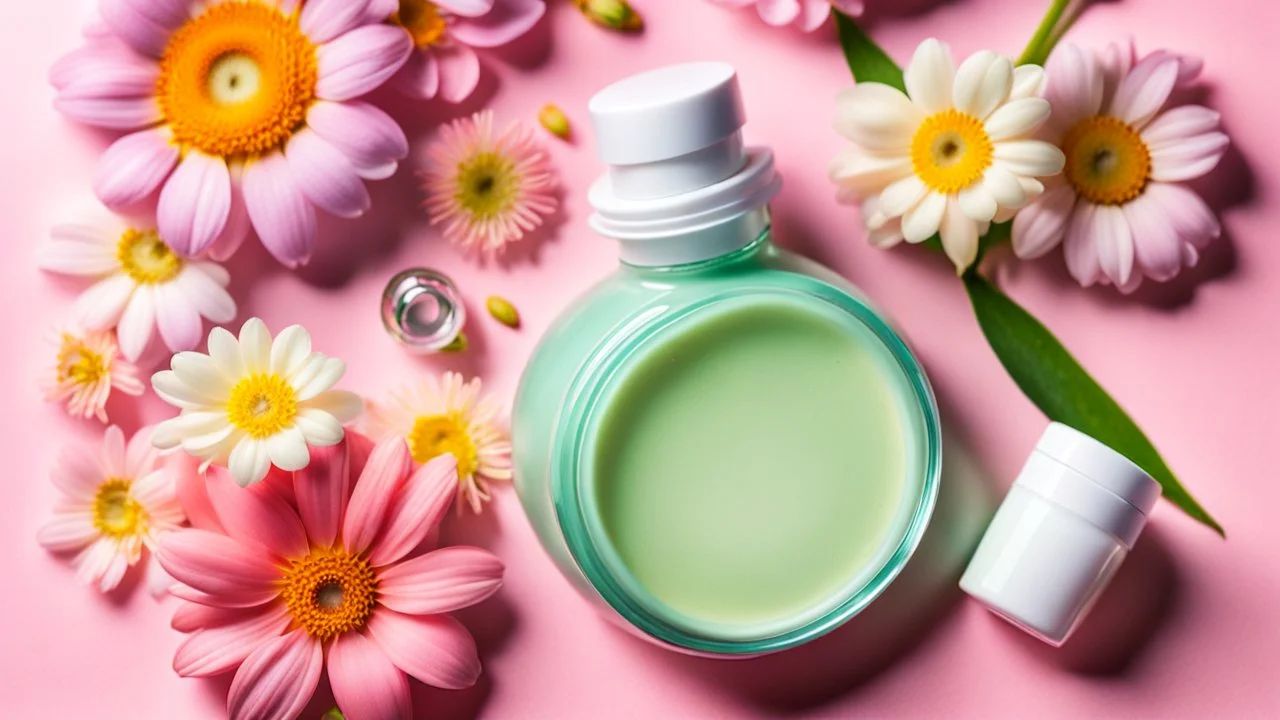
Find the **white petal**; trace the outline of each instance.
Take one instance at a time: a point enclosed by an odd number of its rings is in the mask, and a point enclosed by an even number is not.
[[[222,373],[209,356],[198,352],[186,351],[177,353],[171,358],[171,368],[181,382],[188,387],[194,389],[201,397],[210,399],[214,402],[224,402],[230,392],[233,380]]]
[[[1010,101],[1014,100],[1033,97],[1042,97],[1047,83],[1047,74],[1043,68],[1037,65],[1020,65],[1014,68],[1012,88],[1010,92]]]
[[[319,367],[319,371],[315,373],[304,382],[295,382],[294,387],[299,401],[305,401],[313,398],[322,392],[334,386],[346,371],[346,364],[342,360],[325,357]]]
[[[939,231],[944,250],[955,266],[958,274],[963,273],[976,259],[979,242],[978,227],[979,223],[968,217],[962,209],[958,198],[949,198]]]
[[[91,329],[106,330],[117,325],[136,287],[135,282],[125,274],[120,273],[99,281],[80,295],[73,306],[72,313],[84,327]]]
[[[313,408],[327,412],[332,415],[340,422],[348,422],[356,417],[363,411],[364,402],[360,396],[352,392],[341,390],[331,390],[320,394],[305,403],[304,407]]]
[[[1028,200],[1025,190],[1018,177],[1002,167],[997,165],[989,168],[984,175],[983,185],[995,200],[999,206],[1014,209],[1023,207]]]
[[[1051,113],[1048,101],[1038,98],[1027,98],[1011,101],[996,109],[988,118],[985,125],[988,136],[995,141],[1006,140],[1018,136],[1030,134],[1044,123]]]
[[[319,447],[328,447],[336,444],[342,440],[345,434],[342,424],[330,413],[322,409],[314,407],[305,407],[300,409],[295,421],[296,426],[301,430],[308,445]]]
[[[265,373],[270,371],[270,358],[272,339],[269,330],[261,319],[255,317],[246,321],[242,327],[239,337],[240,352],[245,371],[249,373]]]
[[[899,217],[915,206],[928,193],[928,188],[918,176],[912,174],[889,185],[879,197],[878,209],[886,218]]]
[[[119,267],[114,240],[104,238],[104,229],[88,225],[58,225],[51,230],[51,239],[38,247],[36,255],[37,266],[43,270],[64,274],[93,277],[100,277],[118,271]]]
[[[157,394],[169,404],[182,408],[198,409],[219,405],[225,401],[225,397],[208,393],[201,389],[194,388],[184,383],[171,369],[155,373],[152,377],[152,385]]]
[[[90,515],[86,513],[62,513],[55,515],[54,519],[39,529],[37,536],[37,542],[48,550],[55,552],[68,552],[82,549],[91,543],[99,534]]]
[[[228,469],[233,477],[240,486],[245,487],[260,481],[266,476],[270,466],[270,459],[265,442],[252,438],[244,438],[233,449],[228,460]]]
[[[139,286],[132,295],[121,316],[117,329],[120,350],[127,359],[137,359],[149,344],[155,328],[155,305],[154,288],[150,286]]]
[[[837,95],[835,128],[841,134],[865,149],[881,152],[897,151],[906,152],[909,148],[914,134],[924,116],[918,107],[913,104],[907,96],[895,88],[879,83],[868,82],[858,84]]]
[[[210,332],[207,342],[209,354],[215,365],[226,378],[234,381],[247,373],[236,337],[224,328],[216,327]]]
[[[955,75],[953,93],[955,108],[983,121],[1008,98],[1013,83],[1013,68],[1011,60],[986,50],[973,54],[962,63]]]
[[[911,100],[927,114],[940,112],[952,106],[952,89],[955,72],[955,66],[949,47],[936,39],[930,38],[920,44],[904,72],[904,82]]]
[[[312,355],[312,345],[310,336],[306,329],[299,325],[294,325],[286,328],[276,337],[271,346],[271,353],[270,366],[272,372],[285,377],[290,376],[306,360]]]
[[[1046,142],[1035,140],[1014,140],[995,143],[994,156],[997,165],[1015,174],[1036,177],[1054,175],[1061,171],[1065,163],[1065,157],[1060,149]]]
[[[890,184],[911,174],[912,168],[910,157],[905,154],[887,157],[871,155],[854,148],[846,148],[832,162],[829,169],[830,179],[845,188],[861,196],[879,193]]]
[[[310,456],[308,447],[302,431],[294,427],[285,429],[266,439],[265,443],[272,464],[283,470],[290,471],[301,470],[309,464]]]
[[[174,281],[174,285],[201,316],[215,323],[229,322],[236,315],[236,305],[224,285],[219,283],[216,278],[207,273],[203,268],[194,265],[185,268],[180,276]],[[219,267],[210,263],[201,263],[210,267]]]
[[[993,196],[986,188],[983,183],[976,183],[958,193],[957,208],[967,217],[978,222],[990,222],[995,216],[997,209],[997,203]]]
[[[938,232],[947,203],[947,196],[934,192],[929,192],[922,201],[903,216],[902,229],[904,237],[908,242],[915,243],[923,242]]]

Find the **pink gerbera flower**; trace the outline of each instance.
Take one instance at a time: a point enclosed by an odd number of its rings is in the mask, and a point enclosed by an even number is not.
[[[396,86],[409,95],[425,99],[439,96],[446,101],[456,103],[468,98],[477,86],[480,74],[479,60],[473,48],[489,48],[505,44],[524,34],[542,17],[545,11],[545,0],[399,0],[397,10],[389,20],[407,30],[417,50],[396,77]]]
[[[1020,258],[1038,257],[1063,242],[1068,270],[1085,287],[1101,281],[1128,293],[1138,287],[1145,276],[1161,282],[1175,277],[1182,267],[1196,264],[1201,249],[1220,234],[1220,224],[1204,201],[1183,183],[1206,174],[1217,165],[1229,142],[1219,128],[1219,113],[1197,105],[1168,106],[1171,92],[1199,74],[1200,61],[1161,51],[1139,59],[1131,47],[1112,46],[1101,58],[1072,45],[1063,45],[1048,59],[1046,96],[1054,110],[1042,131],[1044,138],[1059,145],[1067,156],[1062,178],[1046,182],[1047,192],[1015,217],[1012,230],[1013,248]]]
[[[316,232],[315,206],[340,217],[358,217],[370,206],[363,180],[388,177],[408,151],[403,131],[384,112],[357,100],[396,73],[411,51],[411,41],[397,28],[368,22],[369,0],[251,0],[212,2],[197,0],[100,0],[102,28],[91,36],[86,46],[59,61],[50,78],[59,91],[54,105],[64,114],[87,124],[133,132],[115,142],[104,154],[94,183],[98,196],[110,207],[128,206],[158,193],[158,231],[178,254],[192,257],[215,245],[218,258],[233,253],[251,225],[272,254],[289,267],[305,263],[312,254]]]
[[[473,639],[462,625],[444,613],[477,603],[495,593],[501,585],[502,563],[488,551],[471,547],[450,547],[421,553],[418,548],[452,502],[458,485],[453,457],[444,455],[414,471],[407,444],[400,437],[378,444],[363,463],[367,441],[350,433],[343,444],[316,452],[307,468],[290,474],[277,472],[256,486],[241,489],[223,470],[214,467],[205,478],[209,511],[191,511],[192,522],[206,527],[169,533],[161,541],[157,559],[180,584],[171,591],[185,601],[173,618],[174,628],[192,634],[177,651],[173,666],[180,675],[201,677],[236,671],[227,702],[232,720],[283,720],[296,717],[312,696],[325,670],[339,708],[350,718],[411,717],[412,709],[407,675],[444,689],[468,687],[479,677],[480,666]]]
[[[93,330],[64,329],[53,333],[52,342],[57,348],[54,363],[47,368],[40,381],[47,401],[64,403],[69,414],[84,418],[95,417],[105,423],[108,419],[105,406],[113,390],[132,396],[140,396],[145,389],[140,379],[137,367],[121,356],[113,333]]]
[[[839,11],[855,18],[864,12],[864,0],[710,0],[715,4],[735,8],[755,6],[757,13],[767,24],[778,27],[793,25],[805,32],[811,32],[824,24],[830,15],[833,6]]]
[[[486,253],[496,253],[540,225],[556,208],[549,156],[537,142],[529,128],[515,121],[500,134],[495,133],[493,112],[483,111],[458,120],[440,129],[441,137],[428,148],[429,164],[423,176],[427,196],[425,204],[432,225],[443,225],[444,238],[467,249],[474,248]]]

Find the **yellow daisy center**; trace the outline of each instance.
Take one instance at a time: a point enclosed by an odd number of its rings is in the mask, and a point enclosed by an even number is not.
[[[212,6],[174,32],[162,56],[156,92],[162,115],[179,146],[196,148],[210,155],[222,157],[257,155],[279,147],[300,127],[314,98],[317,79],[316,48],[299,28],[297,13],[288,16],[262,2],[225,2]]]
[[[447,20],[436,4],[427,0],[400,0],[398,11],[391,16],[390,21],[406,29],[417,47],[424,48],[438,45],[445,38],[447,27]]]
[[[520,179],[512,159],[498,152],[486,151],[470,156],[458,164],[454,197],[457,204],[477,221],[501,216],[515,204],[519,196]]]
[[[994,147],[981,121],[973,116],[953,108],[927,117],[916,131],[911,144],[911,158],[915,174],[932,190],[944,194],[956,193],[979,181],[992,162]]]
[[[1150,151],[1138,132],[1118,118],[1107,116],[1095,116],[1077,123],[1064,136],[1062,146],[1066,159],[1064,175],[1078,194],[1094,204],[1117,205],[1126,203],[1141,194],[1147,183],[1151,169]]]
[[[116,478],[109,478],[99,486],[93,502],[93,524],[103,535],[115,538],[134,536],[146,525],[146,512],[140,503],[131,496],[131,480]]]
[[[92,385],[108,377],[110,372],[108,360],[103,354],[90,348],[81,340],[64,332],[57,359],[57,377],[59,382],[70,382],[76,385]]]
[[[455,413],[444,415],[421,416],[416,419],[407,439],[412,457],[416,462],[421,464],[446,453],[451,453],[457,461],[457,473],[460,478],[471,477],[478,468],[478,453],[468,430],[468,425],[461,416]]]
[[[252,438],[260,439],[272,436],[290,426],[298,413],[297,398],[295,390],[285,379],[275,373],[254,373],[243,378],[232,388],[227,404],[227,416],[230,423],[244,431]]]
[[[161,284],[172,280],[182,269],[183,261],[167,247],[155,230],[138,230],[130,228],[122,234],[117,247],[117,258],[124,273],[139,284]]]
[[[374,570],[364,558],[336,548],[325,550],[315,550],[310,555],[290,561],[282,581],[282,595],[288,611],[296,623],[312,636],[324,640],[361,628],[372,614],[376,604],[377,582]]]

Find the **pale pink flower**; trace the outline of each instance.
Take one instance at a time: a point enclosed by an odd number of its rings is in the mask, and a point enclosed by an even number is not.
[[[1219,113],[1197,105],[1170,106],[1170,93],[1192,80],[1200,71],[1200,61],[1160,50],[1139,60],[1131,46],[1111,46],[1102,58],[1066,43],[1049,58],[1046,96],[1054,111],[1042,131],[1043,137],[1062,146],[1068,161],[1061,177],[1046,185],[1046,193],[1016,216],[1013,227],[1013,248],[1020,258],[1038,257],[1063,242],[1067,266],[1073,277],[1085,287],[1100,282],[1130,293],[1147,277],[1164,282],[1198,261],[1200,250],[1220,233],[1220,225],[1208,205],[1183,183],[1204,175],[1217,165],[1228,144],[1228,137],[1219,130]]]
[[[65,403],[69,415],[85,418],[94,417],[105,423],[108,419],[105,407],[113,389],[128,395],[139,396],[145,391],[135,365],[120,356],[116,340],[112,333],[104,331],[69,329],[54,332],[51,340],[57,349],[53,365],[47,369],[40,381],[47,401]]]
[[[174,254],[149,224],[125,224],[113,218],[90,223],[67,224],[53,227],[51,240],[37,250],[37,264],[44,270],[62,274],[93,278],[98,281],[79,296],[73,312],[80,324],[93,330],[117,329],[120,348],[126,359],[137,360],[157,329],[171,352],[193,349],[203,337],[203,317],[214,323],[227,323],[236,315],[236,306],[226,289],[230,277],[223,267],[210,261],[188,261]]]
[[[397,9],[390,17],[390,22],[405,28],[417,49],[395,78],[396,87],[411,96],[428,99],[438,96],[447,102],[456,103],[470,97],[480,78],[479,60],[473,48],[489,48],[509,43],[532,28],[545,12],[545,0],[399,0]]]
[[[50,76],[58,92],[54,105],[65,115],[88,124],[130,132],[104,152],[95,181],[96,194],[110,207],[130,206],[158,193],[158,229],[177,254],[191,258],[212,247],[217,259],[231,255],[251,226],[276,258],[292,268],[308,261],[316,240],[316,207],[340,217],[359,217],[371,204],[364,180],[389,177],[408,150],[405,135],[383,111],[357,100],[393,76],[411,52],[411,42],[400,29],[373,22],[367,13],[371,0],[307,0],[251,0],[209,3],[202,0],[100,0],[101,23],[82,48],[59,60]]]
[[[846,15],[854,17],[860,16],[864,10],[864,0],[711,0],[714,4],[734,8],[742,8],[754,6],[759,17],[767,24],[778,27],[793,25],[805,32],[812,32],[824,24],[830,15],[833,7]]]
[[[157,539],[164,533],[176,529],[186,520],[176,496],[173,479],[161,464],[146,430],[138,432],[126,443],[120,427],[112,426],[106,429],[101,451],[96,453],[80,447],[68,447],[60,454],[51,475],[52,482],[64,494],[55,510],[55,518],[39,530],[37,538],[40,544],[52,552],[76,553],[73,562],[80,580],[106,593],[118,586],[128,569],[143,560],[143,551],[154,552]],[[162,589],[167,583],[163,572],[150,567],[153,591]]]
[[[465,248],[493,255],[539,226],[557,207],[549,157],[536,140],[529,127],[514,121],[501,134],[495,133],[493,112],[483,111],[466,118],[458,119],[440,129],[440,137],[427,149],[428,165],[423,174],[423,183],[427,196],[424,204],[432,225],[442,225],[446,240]]]
[[[500,589],[503,564],[485,549],[452,546],[423,553],[418,548],[452,503],[457,485],[454,460],[445,455],[415,471],[407,446],[399,437],[377,445],[368,456],[364,439],[351,433],[342,444],[317,453],[306,468],[292,473],[276,472],[262,484],[242,489],[221,469],[212,468],[206,477],[207,503],[216,517],[202,516],[209,529],[185,529],[165,535],[156,557],[179,583],[170,591],[185,601],[173,617],[174,628],[191,634],[175,653],[174,668],[182,676],[204,677],[235,671],[227,702],[231,720],[284,720],[296,717],[312,696],[325,670],[339,708],[350,718],[411,717],[412,707],[407,676],[434,686],[455,689],[473,685],[481,669],[473,639],[464,627],[445,613],[480,602]]]
[[[511,442],[501,419],[502,405],[496,396],[484,395],[480,377],[467,381],[458,373],[446,372],[440,380],[428,375],[416,383],[398,389],[383,403],[368,403],[366,425],[371,436],[376,439],[397,437],[406,439],[415,463],[426,463],[446,453],[455,456],[460,489],[457,506],[460,512],[464,502],[477,514],[491,498],[490,482],[510,481],[512,477]]]

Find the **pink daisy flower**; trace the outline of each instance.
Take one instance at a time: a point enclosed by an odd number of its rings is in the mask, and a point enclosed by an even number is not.
[[[156,540],[163,533],[174,530],[185,522],[185,516],[176,496],[173,478],[162,466],[146,430],[137,433],[127,442],[121,429],[113,425],[106,430],[100,452],[94,453],[79,447],[69,447],[61,453],[52,473],[52,480],[64,496],[57,506],[54,519],[39,530],[38,540],[47,550],[60,553],[76,553],[73,562],[80,580],[106,593],[117,587],[128,569],[143,560],[143,551],[154,552]],[[164,589],[170,580],[152,563],[149,584],[155,592]]]
[[[515,121],[500,134],[495,133],[493,112],[484,111],[457,120],[440,129],[440,138],[429,147],[427,154],[429,164],[422,177],[427,196],[424,204],[432,225],[442,225],[445,239],[466,249],[476,249],[488,254],[495,254],[540,225],[557,208],[549,156],[540,146],[529,128]]]
[[[405,28],[417,49],[395,78],[396,86],[410,96],[428,99],[438,96],[452,104],[470,97],[481,75],[479,60],[473,48],[490,48],[508,43],[527,32],[545,14],[545,0],[399,0],[397,9],[390,17],[390,22]]]
[[[83,123],[130,132],[105,151],[95,181],[95,192],[110,207],[128,206],[158,194],[158,230],[177,254],[190,258],[212,247],[217,258],[231,255],[251,226],[275,257],[290,267],[305,263],[314,251],[317,207],[339,217],[359,217],[371,203],[363,181],[388,177],[408,151],[403,131],[385,113],[357,99],[392,77],[411,52],[411,41],[397,28],[369,22],[369,0],[250,0],[211,2],[198,0],[100,0],[101,27],[92,32],[85,46],[60,60],[51,73],[58,111]]]
[[[1228,137],[1219,130],[1219,113],[1197,105],[1168,106],[1171,92],[1192,80],[1200,70],[1199,61],[1160,50],[1140,59],[1131,47],[1111,46],[1102,58],[1071,45],[1062,45],[1048,61],[1046,96],[1054,111],[1042,131],[1043,137],[1061,146],[1067,158],[1062,177],[1046,183],[1046,193],[1015,216],[1012,232],[1013,248],[1020,258],[1040,257],[1062,242],[1070,274],[1085,287],[1101,282],[1131,293],[1145,277],[1164,282],[1198,261],[1200,249],[1220,234],[1220,225],[1207,204],[1184,183],[1205,174],[1217,165],[1228,144]]]
[[[770,25],[778,27],[793,25],[805,32],[812,32],[824,24],[830,15],[833,7],[846,15],[854,17],[860,16],[864,10],[864,0],[710,0],[715,4],[732,8],[742,8],[754,6],[759,17]]]
[[[100,422],[108,422],[105,406],[113,390],[137,397],[145,391],[136,366],[120,356],[115,336],[107,331],[67,329],[53,333],[52,341],[57,349],[54,363],[46,371],[40,382],[47,401],[64,403],[69,414],[81,418],[97,417]]]
[[[205,527],[171,532],[162,539],[157,556],[162,566],[180,582],[171,591],[185,601],[173,617],[174,628],[192,634],[177,650],[173,666],[181,676],[202,677],[235,671],[227,702],[231,720],[283,720],[296,717],[313,695],[325,671],[341,712],[352,718],[410,717],[412,713],[408,676],[445,689],[472,686],[481,670],[474,642],[465,628],[445,613],[480,602],[501,587],[502,563],[488,551],[471,547],[449,547],[422,553],[418,548],[453,501],[458,482],[452,456],[442,456],[416,471],[403,438],[383,442],[367,452],[367,441],[351,433],[343,444],[316,452],[307,468],[292,473],[276,472],[261,484],[242,489],[223,471],[214,467],[206,477],[207,500],[194,503],[208,508],[189,513],[193,522]]]

